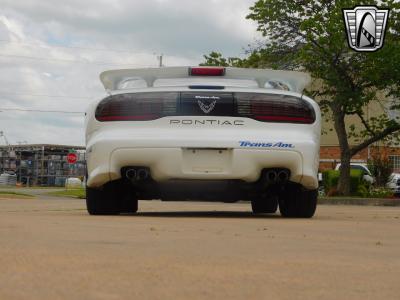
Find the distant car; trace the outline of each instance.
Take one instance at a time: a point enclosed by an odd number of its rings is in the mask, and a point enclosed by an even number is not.
[[[5,171],[4,173],[0,174],[0,185],[4,185],[15,186],[17,182],[17,175],[12,171]]]
[[[82,182],[79,178],[73,177],[69,177],[71,178],[67,178],[65,182],[65,187],[69,188],[76,187],[74,188],[82,187]]]
[[[386,185],[386,187],[390,189],[394,194],[395,196],[400,197],[400,174],[398,173],[392,173]]]
[[[361,170],[363,174],[363,179],[367,182],[371,184],[375,183],[375,179],[372,175],[371,171],[368,168],[367,164],[361,163],[351,163],[350,165],[350,169],[357,170]],[[338,163],[335,168],[335,170],[340,170],[341,164],[342,163]]]
[[[99,76],[109,95],[90,106],[87,112],[86,124],[87,192],[87,208],[90,215],[105,214],[134,213],[138,208],[138,200],[195,200],[232,202],[249,199],[254,213],[276,213],[279,202],[280,213],[286,217],[313,217],[316,208],[317,200],[319,153],[321,121],[320,110],[316,102],[302,93],[303,87],[311,81],[308,75],[300,72],[216,67],[165,67],[167,68],[115,70],[104,72]]]

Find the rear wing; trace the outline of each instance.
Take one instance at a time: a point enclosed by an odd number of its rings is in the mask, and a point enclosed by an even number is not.
[[[211,78],[252,80],[256,82],[259,88],[265,88],[268,83],[270,88],[277,88],[285,86],[288,90],[301,93],[305,87],[311,80],[310,76],[306,73],[294,71],[287,71],[264,69],[252,69],[224,67],[164,67],[162,68],[126,69],[105,71],[100,74],[100,79],[103,84],[106,91],[113,91],[123,89],[122,84],[128,81],[140,80],[145,81],[147,87],[154,87],[155,80],[162,79],[177,79],[197,77],[202,76],[207,76],[209,80]],[[219,82],[215,85],[221,85]],[[194,69],[198,72],[193,72]]]

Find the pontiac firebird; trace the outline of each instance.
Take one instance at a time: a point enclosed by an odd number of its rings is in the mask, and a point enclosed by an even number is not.
[[[138,199],[145,200],[160,199],[164,201],[195,200],[233,202],[250,201],[253,213],[275,213],[278,208],[282,216],[310,218],[315,214],[317,200],[319,152],[321,117],[318,104],[301,92],[310,80],[308,75],[300,72],[214,67],[165,67],[167,68],[112,70],[103,72],[100,77],[108,95],[89,106],[86,119],[87,173],[87,211],[93,215],[135,213],[138,209]]]

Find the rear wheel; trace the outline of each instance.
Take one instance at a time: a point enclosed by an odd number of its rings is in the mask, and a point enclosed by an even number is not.
[[[307,190],[302,187],[298,185],[287,185],[284,190],[281,194],[279,198],[279,207],[282,217],[301,218],[311,218],[314,214],[317,206],[318,190]]]
[[[123,187],[123,192],[120,199],[120,213],[136,213],[138,209],[138,199],[137,199],[135,191],[133,187],[127,184]]]
[[[255,198],[251,200],[251,204],[253,213],[257,214],[264,213],[274,213],[277,211],[278,205],[278,200],[276,196],[272,196],[260,195],[260,197]]]
[[[86,189],[86,200],[87,210],[89,214],[94,215],[113,215],[121,213],[136,213],[138,206],[138,202],[129,186],[125,186],[122,181],[118,180],[119,181],[114,181],[104,184],[100,189],[96,189],[88,187]]]

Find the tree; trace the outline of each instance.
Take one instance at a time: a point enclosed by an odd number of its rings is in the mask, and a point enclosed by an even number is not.
[[[400,3],[394,0],[382,1],[318,0],[305,1],[301,0],[282,1],[277,0],[258,0],[250,9],[250,14],[246,17],[258,23],[257,29],[264,37],[263,42],[251,49],[247,58],[237,61],[231,58],[225,61],[222,55],[218,53],[213,54],[214,61],[207,55],[205,64],[216,64],[224,62],[226,65],[248,67],[304,70],[319,82],[305,92],[317,99],[325,118],[332,120],[339,142],[342,167],[338,187],[340,193],[347,196],[350,192],[350,158],[376,141],[390,139],[400,132],[400,124],[397,119],[390,118],[386,112],[372,119],[366,116],[367,106],[383,97],[392,101],[391,109],[399,108],[400,83]],[[352,8],[357,5],[373,5],[390,8],[384,47],[375,52],[355,52],[349,48],[343,19],[342,8]],[[354,126],[345,127],[347,116],[356,116],[362,124],[362,129]]]
[[[386,152],[381,153],[379,150],[378,152],[373,154],[371,159],[368,162],[368,169],[369,169],[376,180],[376,186],[385,188],[388,181],[393,171],[392,165]]]
[[[212,51],[209,55],[204,55],[205,61],[206,59],[205,63],[199,64],[202,66],[226,66],[224,67],[231,66],[242,67],[246,67],[248,66],[242,63],[244,62],[242,59],[233,57],[225,58],[223,57],[221,53],[216,52]]]

